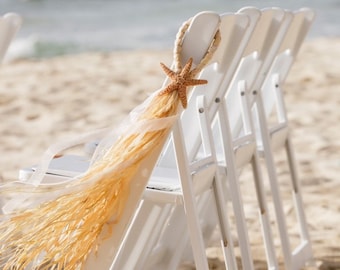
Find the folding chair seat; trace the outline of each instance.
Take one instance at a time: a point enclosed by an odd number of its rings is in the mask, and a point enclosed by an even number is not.
[[[11,42],[17,32],[21,26],[22,21],[20,16],[18,14],[12,13],[7,13],[0,17],[0,61],[1,63]]]
[[[282,90],[282,86],[295,59],[305,37],[314,19],[314,13],[311,9],[304,8],[294,12],[292,21],[288,30],[282,41],[275,58],[268,72],[265,77],[257,81],[252,90],[258,93],[255,97],[255,104],[251,105],[255,116],[256,128],[258,132],[258,143],[257,147],[260,156],[264,158],[269,178],[270,187],[276,216],[276,220],[279,230],[284,260],[286,269],[300,269],[307,263],[312,261],[313,257],[311,243],[304,211],[302,196],[293,154],[293,150],[289,134],[289,128]],[[274,152],[280,149],[284,149],[286,153],[292,185],[292,190],[300,237],[300,242],[293,250],[291,245],[280,190],[274,157]]]

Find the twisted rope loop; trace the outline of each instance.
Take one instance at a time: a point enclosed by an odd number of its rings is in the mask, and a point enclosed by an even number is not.
[[[183,68],[181,59],[182,55],[182,46],[184,39],[186,33],[191,23],[192,19],[192,18],[185,22],[184,22],[180,29],[178,33],[175,41],[174,52],[175,70],[176,72],[180,72]],[[221,39],[221,35],[219,30],[218,30],[215,35],[206,53],[197,66],[191,70],[192,77],[194,77],[198,75],[202,70],[209,62],[217,49],[220,43]]]

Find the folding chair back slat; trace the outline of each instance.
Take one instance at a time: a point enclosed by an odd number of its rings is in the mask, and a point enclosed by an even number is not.
[[[263,81],[259,83],[257,89],[262,89],[262,95],[265,95],[264,104],[267,117],[271,112],[275,103],[275,92],[271,91],[263,92],[267,89],[271,89],[272,85],[274,84],[273,79],[273,75],[279,76],[277,83],[281,83],[285,81],[289,71],[309,30],[314,19],[315,14],[312,10],[305,8],[294,12],[292,20],[289,28],[282,41],[276,56],[270,68]]]
[[[250,43],[247,48],[243,61],[247,61],[251,63],[239,64],[246,70],[238,72],[239,76],[242,76],[247,83],[246,88],[248,89],[258,89],[257,86],[261,86],[276,55],[281,45],[282,40],[292,20],[292,13],[275,8],[273,9],[264,9],[263,13],[265,16],[261,23],[257,28],[257,32],[253,35]],[[238,98],[234,96],[238,95],[237,91],[229,91],[227,98],[227,102],[228,108],[232,108],[231,117],[231,121],[230,123],[233,136],[238,137],[242,132],[242,126],[240,109],[232,103]],[[267,32],[263,31],[264,23],[267,23]],[[234,78],[234,81],[238,82],[240,78]],[[262,33],[258,39],[258,32]],[[263,33],[272,33],[266,35]],[[257,60],[257,67],[255,61]],[[272,24],[267,22],[273,22]]]

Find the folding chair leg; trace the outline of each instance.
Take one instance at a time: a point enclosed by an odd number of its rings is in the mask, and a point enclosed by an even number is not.
[[[224,122],[221,121],[221,132],[223,143],[225,148],[224,152],[226,164],[226,170],[225,174],[227,178],[231,192],[230,197],[235,215],[236,224],[237,232],[239,240],[239,244],[241,252],[241,258],[243,269],[252,270],[254,269],[253,261],[251,253],[249,240],[248,231],[246,223],[244,209],[243,204],[241,196],[238,173],[236,168],[233,145],[230,136],[230,127],[228,117],[228,113],[225,102],[223,102],[220,108],[220,115],[224,115],[223,120]]]
[[[212,191],[202,197],[198,203],[199,212],[203,213],[208,210],[210,214],[209,218],[217,219],[220,231],[221,237],[221,245],[223,252],[226,269],[231,270],[237,270],[236,258],[234,254],[234,250],[232,238],[230,231],[230,226],[227,217],[227,212],[225,208],[226,204],[226,201],[224,197],[223,188],[220,180],[214,180],[213,185]],[[182,234],[181,239],[178,243],[178,248],[176,248],[176,253],[183,253],[183,240],[186,240],[185,234]],[[206,243],[209,239],[212,231],[210,227],[208,232],[204,230],[203,234]],[[216,215],[211,213],[213,208],[217,209],[216,210]],[[215,179],[220,179],[217,175]],[[207,219],[207,215],[202,215]],[[204,196],[208,194],[208,197]],[[173,267],[168,269],[174,269]]]
[[[300,234],[302,241],[300,245],[293,251],[293,260],[297,260],[295,254],[300,254],[303,260],[301,263],[295,262],[295,264],[299,264],[302,267],[306,261],[313,259],[313,254],[311,244],[307,223],[303,206],[302,194],[301,194],[299,181],[298,180],[296,167],[293,152],[291,143],[289,135],[288,136],[285,143],[285,148],[288,162],[290,170],[293,189],[294,206],[295,206],[299,226]]]
[[[183,208],[183,205],[176,205],[176,207],[171,211],[170,218],[167,223],[167,226],[163,232],[160,239],[161,239],[158,243],[159,246],[153,250],[157,253],[161,253],[156,255],[159,260],[156,265],[159,269],[163,269],[172,270],[177,269],[182,257],[185,248],[187,248],[187,244],[189,240],[186,222],[185,215]],[[145,269],[155,269],[155,266],[148,264],[149,267]],[[168,250],[174,251],[169,254]],[[190,244],[188,248],[191,248]]]
[[[164,224],[164,220],[168,217],[169,211],[170,209],[165,205],[155,205],[154,203],[147,200],[143,200],[140,205],[138,213],[135,217],[132,223],[134,225],[129,228],[129,237],[125,240],[123,245],[119,251],[118,256],[119,260],[115,261],[112,270],[117,269],[132,269],[138,266],[142,268],[145,262],[145,258],[150,258],[145,254],[151,253],[153,245],[155,244],[162,228],[160,228],[159,224]],[[146,232],[146,228],[150,233],[139,234],[141,230]],[[136,249],[136,243],[139,243],[139,249]],[[133,253],[130,253],[132,249]]]
[[[226,213],[226,201],[224,197],[222,183],[217,173],[215,179],[213,183],[213,188],[215,200],[214,199],[217,212],[221,237],[222,237],[221,242],[222,247],[226,266],[226,269],[230,270],[237,269],[237,264],[235,259],[234,250],[231,233],[230,232],[230,227]]]
[[[298,205],[297,210],[301,210],[298,212],[299,224],[301,225],[300,228],[301,237],[306,241],[310,241],[309,234],[307,228],[307,224],[304,212],[301,198],[300,185],[298,180],[296,168],[291,143],[289,136],[288,137],[285,144],[285,145],[288,162],[290,170],[292,183],[293,187],[294,195],[296,195],[296,202],[299,206]]]
[[[265,160],[268,171],[269,178],[272,195],[273,202],[280,236],[283,253],[284,259],[287,269],[292,269],[291,266],[291,252],[289,239],[288,235],[285,215],[283,209],[282,201],[277,178],[277,175],[273,158],[271,151],[266,151],[265,156]]]
[[[271,142],[268,130],[263,106],[262,101],[260,94],[258,94],[256,103],[256,107],[260,126],[261,134],[261,138],[263,146],[264,155],[265,163],[267,168],[270,186],[275,211],[276,219],[279,231],[284,259],[285,265],[287,270],[296,270],[299,268],[294,268],[294,264],[291,249],[287,228],[286,220],[283,208],[276,169],[272,150],[270,142]]]
[[[172,250],[176,251],[171,255],[171,259],[167,266],[167,269],[171,270],[172,269],[177,269],[179,264],[183,258],[183,253],[188,252],[189,252],[191,256],[193,255],[192,250],[192,248],[190,251],[190,239],[189,238],[187,229],[185,225],[185,223],[183,228],[186,229],[181,231],[178,236],[178,241],[176,242],[177,246]],[[186,250],[186,248],[189,248],[189,250],[187,251]],[[182,216],[182,220],[184,218],[183,214]],[[173,241],[173,240],[174,239],[170,240]]]
[[[207,258],[205,250],[204,243],[202,235],[202,230],[201,230],[198,218],[198,213],[196,209],[195,204],[194,198],[191,199],[183,199],[185,200],[184,204],[185,208],[189,232],[191,242],[195,261],[196,269],[199,270],[205,270],[209,269],[208,266]]]
[[[183,194],[183,200],[185,212],[185,216],[186,216],[193,253],[197,270],[203,270],[208,269],[208,264],[202,232],[199,221],[197,208],[196,205],[197,203],[194,197],[194,191],[191,179],[191,175],[187,168],[182,164],[188,164],[189,162],[183,159],[187,157],[184,152],[185,148],[182,141],[182,138],[184,138],[182,130],[177,122],[173,128],[173,135],[174,143],[179,145],[175,148],[177,165],[179,169],[179,174],[180,176]]]
[[[278,268],[277,258],[275,252],[275,248],[273,240],[272,231],[270,226],[269,215],[267,204],[265,196],[262,178],[257,154],[256,152],[253,156],[251,163],[254,177],[257,195],[257,198],[260,210],[260,217],[261,223],[262,233],[264,237],[267,260],[268,269],[272,269],[273,270]]]
[[[171,260],[168,264],[169,268],[166,269],[177,269],[179,262],[180,261],[184,262],[188,262],[193,261],[193,257],[192,250],[190,250],[190,243],[187,230],[182,231],[178,233],[178,241],[174,241],[173,237],[167,241],[171,241],[176,244],[176,248],[172,248],[176,252],[171,256]],[[197,203],[197,207],[199,214],[204,213],[208,210],[210,214],[213,206],[214,208],[211,198],[211,190],[205,193],[207,194],[202,194],[199,199]],[[203,238],[206,244],[212,231],[211,227],[207,232],[207,227],[206,220],[200,219],[200,225],[202,229]],[[179,220],[178,216],[174,216],[174,220],[178,225]],[[214,214],[209,216],[215,221],[216,217]],[[182,210],[182,221],[184,218]],[[182,227],[186,228],[184,223]],[[203,214],[202,216],[207,217]]]
[[[171,205],[162,205],[158,211],[157,215],[155,214],[152,220],[148,222],[154,226],[149,226],[151,229],[152,233],[149,234],[148,239],[143,247],[143,251],[139,253],[141,258],[138,264],[136,264],[136,265],[141,268],[145,268],[143,266],[150,262],[150,258],[154,260],[158,259],[157,258],[153,258],[151,254],[152,254],[153,249],[158,240],[162,230],[163,230],[163,226],[159,226],[159,224],[165,224],[165,223],[168,218],[169,214],[171,211]],[[147,223],[146,225],[147,227],[149,225]],[[140,226],[139,229],[141,228]]]
[[[313,257],[307,227],[300,190],[292,149],[289,137],[289,132],[286,136],[283,141],[287,156],[293,188],[293,196],[297,213],[302,241],[298,247],[292,252],[287,230],[287,226],[280,193],[278,180],[272,148],[263,102],[260,91],[258,91],[256,99],[256,111],[259,122],[261,134],[261,139],[263,147],[264,157],[268,173],[277,222],[279,230],[285,265],[287,270],[297,270],[304,266],[305,263]],[[283,98],[280,99],[283,103]]]
[[[299,187],[296,177],[296,172],[292,160],[292,156],[289,157],[289,162],[292,176],[293,188],[294,189],[293,196],[299,224],[302,241],[298,247],[292,252],[287,230],[287,226],[280,193],[274,161],[271,151],[265,151],[265,158],[269,176],[271,189],[277,222],[279,230],[285,265],[287,270],[300,270],[308,260],[312,259],[312,251],[307,228],[301,195],[299,191]],[[287,151],[291,153],[291,149]]]

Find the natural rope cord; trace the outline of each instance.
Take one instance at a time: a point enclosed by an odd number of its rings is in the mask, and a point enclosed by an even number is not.
[[[191,23],[192,19],[190,19],[183,23],[183,24],[177,34],[174,47],[174,55],[175,67],[175,71],[181,71],[183,68],[181,62],[182,64],[181,54],[182,56],[182,46],[184,39],[186,33]],[[221,35],[219,30],[217,30],[213,39],[206,53],[200,62],[195,68],[191,70],[191,75],[192,73],[193,77],[197,76],[201,71],[209,62],[214,54],[220,43],[221,39]]]
[[[179,114],[180,91],[191,85],[201,84],[203,80],[193,79],[209,61],[218,44],[218,33],[202,61],[194,70],[190,71],[191,65],[190,60],[182,70],[180,63],[180,44],[175,49],[175,60],[178,70],[173,74],[177,79],[171,83],[168,92],[157,91],[141,105],[131,112],[130,116],[118,131],[116,140],[107,139],[99,146],[103,149],[94,163],[86,173],[61,186],[57,184],[48,192],[44,186],[23,186],[13,182],[10,186],[0,187],[0,196],[13,192],[11,196],[27,196],[27,200],[35,203],[29,206],[18,206],[18,210],[7,215],[0,215],[0,270],[27,270],[59,269],[78,270],[83,269],[89,254],[95,251],[102,240],[100,236],[104,228],[114,229],[113,225],[119,222],[129,195],[129,190],[133,183],[138,180],[136,174],[142,162],[148,158],[152,152],[163,144]],[[181,42],[189,23],[182,27],[178,36],[177,44]]]

